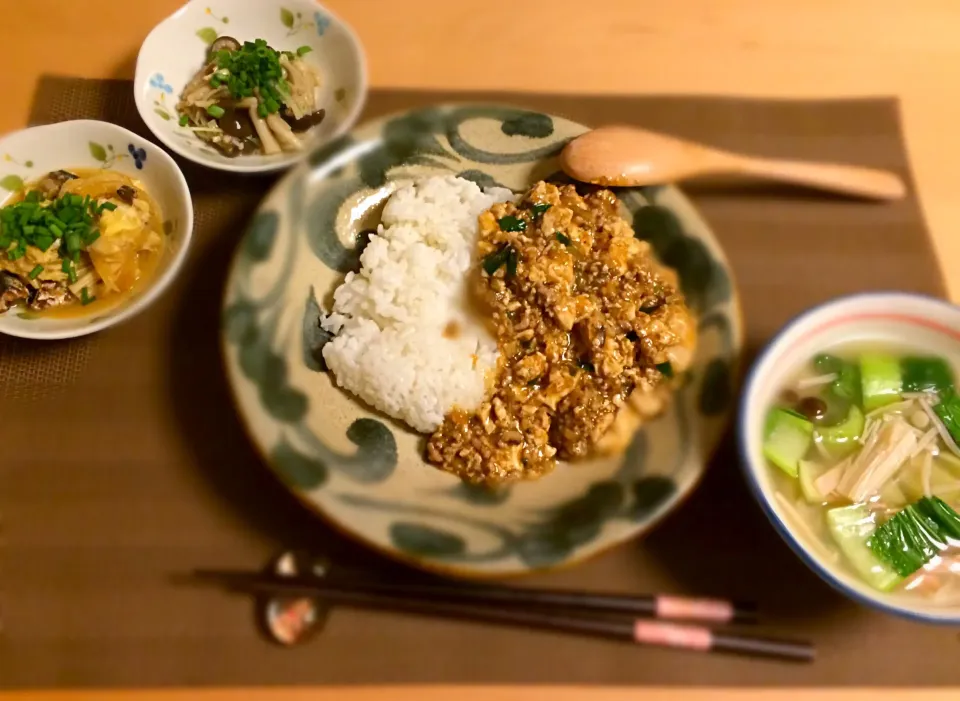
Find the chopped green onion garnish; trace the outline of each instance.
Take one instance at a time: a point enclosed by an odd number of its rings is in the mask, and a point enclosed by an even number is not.
[[[33,280],[37,278],[44,270],[44,266],[39,264],[33,268],[28,275],[29,279]]]
[[[213,75],[210,79],[210,83],[211,87],[218,88],[219,88],[221,84],[221,80],[220,79],[217,75]]]
[[[657,370],[667,378],[672,378],[674,374],[672,366],[670,362],[664,362],[656,365]]]
[[[541,215],[553,206],[550,204],[536,204],[530,208],[535,218]]]
[[[87,287],[84,287],[81,292],[81,303],[85,306],[96,300],[96,297],[89,294]]]
[[[501,248],[485,257],[482,263],[482,267],[488,275],[492,275],[501,267],[506,263],[513,249],[509,244],[505,244]]]
[[[262,118],[266,118],[269,113],[266,105],[262,102],[258,103],[257,111],[258,115]]]
[[[77,273],[74,267],[71,267],[67,272],[68,279],[71,285],[72,284],[76,283],[78,278]]]
[[[211,116],[215,118],[220,118],[225,114],[225,110],[221,107],[217,105],[211,105],[207,107],[206,112]]]
[[[184,114],[180,116],[179,120],[179,124],[182,128],[183,127],[187,126],[189,122],[189,117],[185,114]]]
[[[518,261],[518,256],[516,250],[511,247],[508,255],[506,265],[507,265],[506,272],[507,279],[515,277],[517,271]]]
[[[518,232],[525,231],[527,226],[526,221],[515,216],[510,215],[502,217],[498,220],[498,224],[503,231],[512,232]]]
[[[560,243],[566,246],[570,246],[572,243],[571,239],[565,235],[561,233],[556,233],[556,238]]]
[[[117,209],[117,205],[111,202],[104,202],[99,206],[98,211],[113,211]]]
[[[302,56],[309,53],[313,50],[310,46],[305,45],[300,47],[296,50],[297,56]]]

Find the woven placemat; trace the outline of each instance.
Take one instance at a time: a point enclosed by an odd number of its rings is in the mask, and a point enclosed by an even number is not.
[[[817,641],[821,658],[810,667],[693,654],[541,633],[369,612],[335,611],[322,637],[294,651],[273,647],[255,635],[249,602],[211,590],[176,586],[170,576],[198,567],[251,567],[283,545],[325,552],[340,561],[392,571],[394,566],[333,534],[289,497],[257,459],[240,428],[223,379],[218,350],[219,301],[228,261],[245,222],[272,180],[219,174],[181,163],[193,193],[197,216],[194,245],[179,283],[148,314],[89,339],[54,344],[0,339],[0,438],[0,512],[4,516],[0,561],[0,687],[406,683],[736,684],[740,685],[933,684],[955,682],[955,633],[883,616],[851,604],[822,583],[782,544],[747,493],[728,443],[693,498],[644,541],[630,543],[573,570],[532,578],[531,583],[599,589],[709,593],[761,600],[772,628]],[[690,191],[728,252],[740,285],[751,350],[799,310],[835,295],[879,287],[943,294],[938,268],[914,197],[892,205],[874,205],[767,187],[756,189]],[[895,101],[774,102],[710,99],[373,92],[366,115],[450,100],[492,100],[520,104],[590,124],[631,122],[759,155],[830,159],[892,169],[909,178]],[[108,119],[144,134],[128,83],[47,78],[39,86],[31,121],[38,123],[83,117]]]

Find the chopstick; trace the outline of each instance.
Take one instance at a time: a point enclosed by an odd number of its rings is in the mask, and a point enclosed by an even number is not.
[[[630,595],[565,591],[553,589],[516,588],[498,585],[489,585],[433,583],[382,583],[355,576],[336,575],[313,582],[325,586],[402,597],[475,604],[492,604],[549,609],[558,608],[597,612],[615,613],[682,621],[700,621],[718,624],[737,623],[754,623],[757,619],[756,607],[750,604],[717,599],[656,595]],[[224,570],[198,570],[195,576],[222,580],[249,576],[248,572]]]
[[[351,607],[383,609],[429,616],[464,619],[594,636],[630,642],[641,645],[673,647],[702,652],[717,652],[778,659],[797,662],[811,662],[814,657],[813,647],[807,642],[786,640],[714,631],[704,626],[687,625],[632,618],[592,618],[549,611],[498,608],[410,598],[372,591],[362,591],[302,577],[278,577],[251,573],[201,571],[196,573],[201,579],[218,582],[233,590],[261,595],[318,598],[327,602]]]

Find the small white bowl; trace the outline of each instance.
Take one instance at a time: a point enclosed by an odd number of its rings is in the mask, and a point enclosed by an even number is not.
[[[747,379],[738,422],[738,436],[742,465],[752,492],[779,533],[801,559],[830,585],[855,601],[880,610],[918,621],[951,625],[960,625],[960,606],[938,606],[892,593],[879,592],[823,555],[823,549],[810,543],[803,529],[798,527],[793,517],[777,502],[771,469],[764,460],[761,447],[765,414],[784,385],[813,355],[841,344],[877,341],[945,357],[956,367],[960,364],[960,308],[942,300],[908,293],[877,292],[839,298],[805,312],[787,324],[760,354]]]
[[[117,324],[143,311],[170,285],[183,264],[193,231],[193,209],[189,189],[182,173],[172,158],[157,146],[128,130],[110,123],[90,120],[77,120],[30,128],[8,134],[0,138],[0,205],[11,197],[22,184],[39,178],[50,171],[75,168],[102,168],[120,172],[140,180],[161,208],[167,241],[165,254],[156,273],[146,285],[114,308],[69,318],[46,317],[15,307],[0,315],[0,333],[32,339],[54,340],[87,335]]]
[[[360,116],[367,94],[366,62],[361,44],[350,27],[324,7],[310,0],[192,0],[152,29],[141,47],[138,57],[134,82],[135,101],[142,119],[163,144],[183,157],[205,166],[231,172],[267,172],[287,168],[299,161],[304,154],[348,131]],[[302,137],[306,142],[304,152],[227,158],[179,124],[175,108],[182,90],[196,72],[205,64],[208,45],[218,36],[228,35],[242,42],[262,38],[277,50],[295,50],[302,45],[313,48],[304,58],[320,69],[322,79],[320,105],[327,112],[323,122]]]

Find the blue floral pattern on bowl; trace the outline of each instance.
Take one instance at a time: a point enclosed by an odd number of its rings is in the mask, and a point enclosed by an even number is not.
[[[314,22],[318,36],[323,36],[330,23],[330,19],[318,11],[314,13]]]
[[[128,145],[128,151],[133,159],[136,167],[139,170],[143,168],[143,164],[146,159],[147,155],[144,149],[135,147],[132,143]]]
[[[172,86],[165,82],[164,76],[159,72],[151,77],[150,82],[151,87],[157,88],[167,94],[172,94],[173,90]]]

